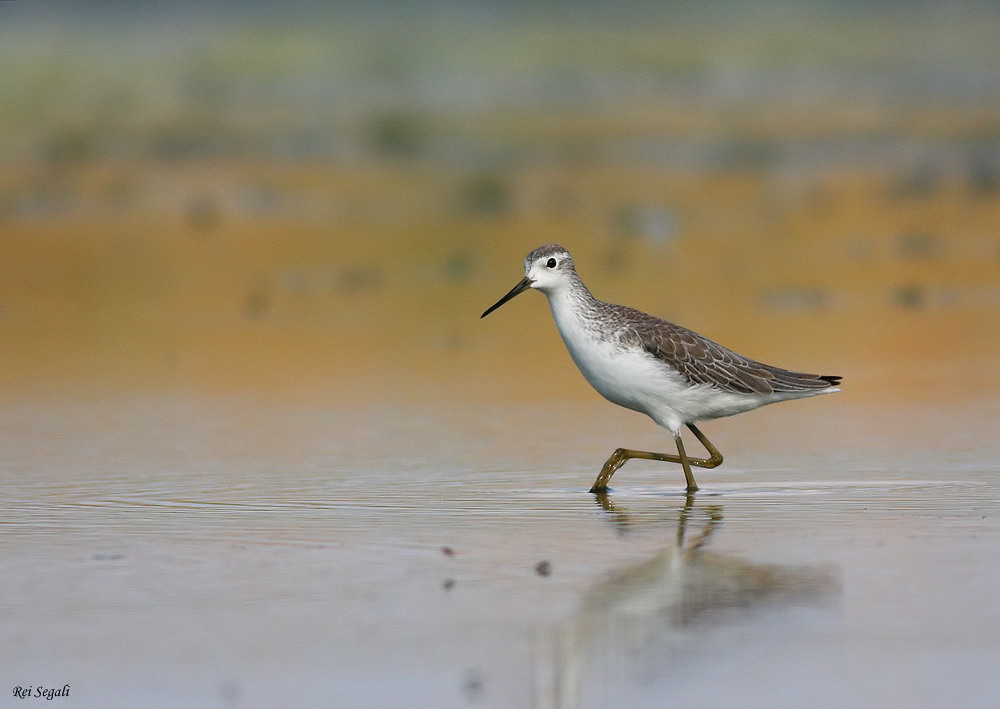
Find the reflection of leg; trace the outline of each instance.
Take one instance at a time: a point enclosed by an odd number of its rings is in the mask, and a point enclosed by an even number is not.
[[[709,513],[709,519],[705,527],[693,543],[689,546],[689,551],[694,551],[700,549],[703,544],[706,543],[715,530],[722,521],[721,506],[713,506],[706,509]]]
[[[699,549],[708,539],[722,521],[721,506],[713,505],[702,509],[709,513],[709,518],[704,528],[687,550],[691,552]],[[695,496],[690,491],[686,496],[685,502],[679,516],[676,544],[677,549],[684,549],[688,521],[695,508],[694,504]]]
[[[614,504],[606,491],[595,493],[595,499],[598,504],[603,510],[611,515],[618,532],[622,534],[626,533],[633,523],[628,514],[621,510]]]
[[[630,459],[634,458],[676,463],[681,464],[684,469],[688,493],[693,492],[698,489],[690,469],[691,465],[706,468],[715,468],[723,462],[722,455],[700,430],[693,424],[687,424],[689,428],[703,445],[709,454],[708,458],[690,458],[685,454],[679,432],[674,438],[678,449],[678,455],[634,450],[621,448],[616,449],[603,466],[590,491],[594,493],[606,492],[608,482],[614,473]]]
[[[680,550],[683,546],[688,517],[694,506],[694,493],[688,492],[685,499],[685,503],[681,511],[679,518],[676,547]]]

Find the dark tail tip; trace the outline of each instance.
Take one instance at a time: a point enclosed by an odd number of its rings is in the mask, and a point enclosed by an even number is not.
[[[827,382],[832,386],[836,386],[840,384],[842,377],[837,375],[822,375],[818,378]]]

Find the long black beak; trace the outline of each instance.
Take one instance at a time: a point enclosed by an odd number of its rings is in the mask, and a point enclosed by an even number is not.
[[[515,287],[481,315],[481,319],[495,310],[516,296],[530,287],[534,281],[527,276],[525,276]]]

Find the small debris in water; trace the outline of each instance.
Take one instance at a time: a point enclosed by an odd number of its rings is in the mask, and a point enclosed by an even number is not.
[[[219,683],[217,690],[219,698],[224,706],[236,706],[239,701],[241,694],[240,686],[235,679],[228,679]]]
[[[448,578],[443,582],[442,586],[445,591],[451,590],[454,586],[456,582],[453,578]]]
[[[475,668],[469,668],[463,673],[462,682],[462,690],[467,700],[471,703],[478,703],[483,700],[485,693],[485,681],[482,672]]]
[[[449,557],[453,557],[455,553],[453,549],[449,546],[441,546],[441,550],[443,554]]]
[[[551,566],[550,561],[544,560],[535,565],[535,572],[540,576],[546,577],[550,575],[551,571]]]

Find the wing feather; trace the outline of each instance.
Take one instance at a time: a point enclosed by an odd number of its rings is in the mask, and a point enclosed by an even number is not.
[[[622,322],[629,323],[622,335],[692,383],[712,386],[720,390],[733,393],[758,394],[784,393],[822,389],[839,384],[840,377],[796,372],[754,361],[690,330],[624,306],[614,306],[623,310]]]

